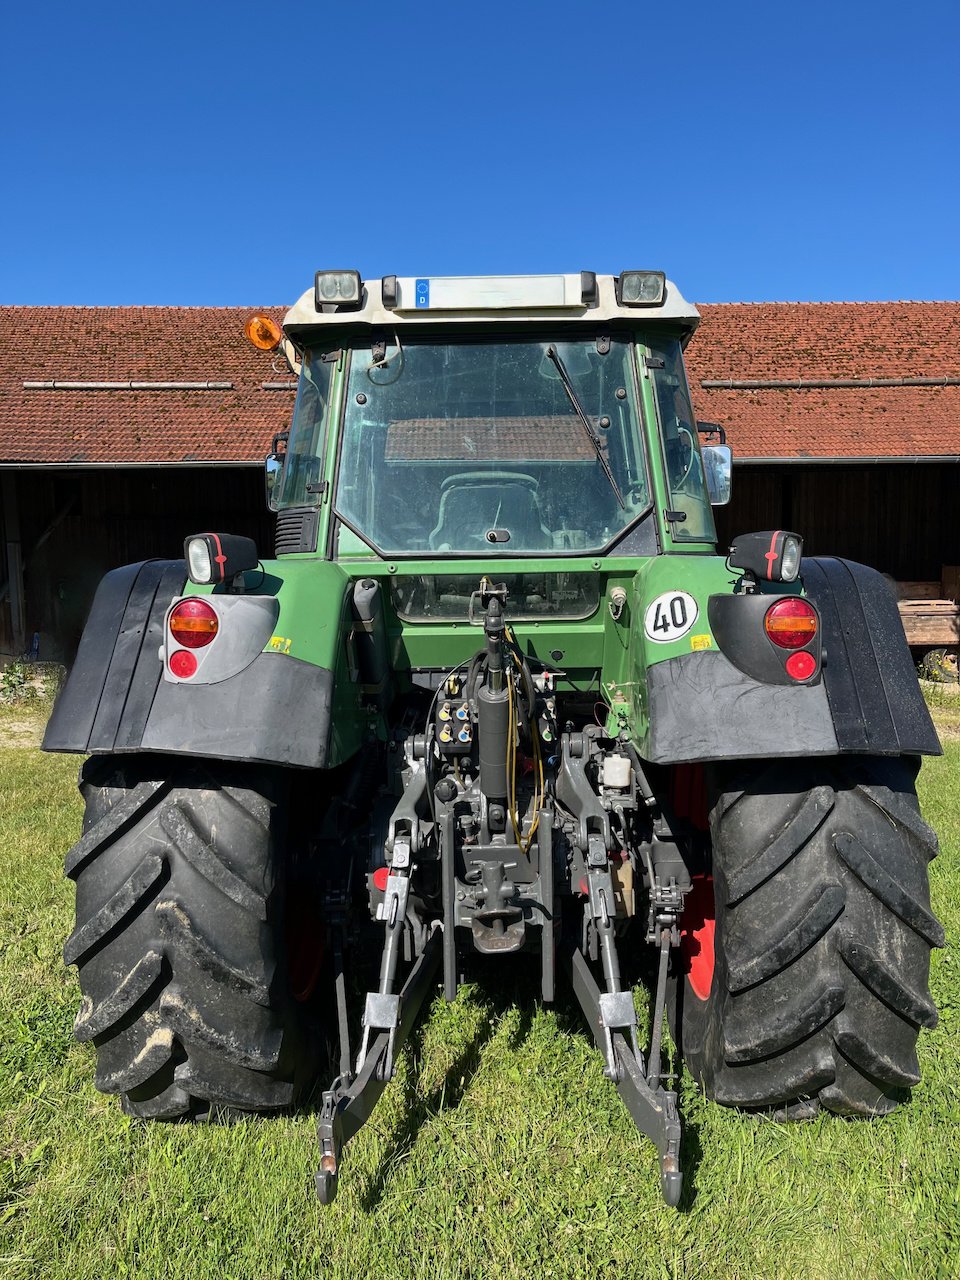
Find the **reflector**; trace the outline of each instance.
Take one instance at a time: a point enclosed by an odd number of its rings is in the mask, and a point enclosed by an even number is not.
[[[788,674],[794,679],[800,681],[810,678],[816,670],[816,662],[812,654],[806,651],[792,653],[786,660],[785,667]]]
[[[172,674],[178,678],[183,679],[192,677],[196,672],[198,665],[196,656],[189,649],[181,649],[174,652],[169,659],[169,668]]]

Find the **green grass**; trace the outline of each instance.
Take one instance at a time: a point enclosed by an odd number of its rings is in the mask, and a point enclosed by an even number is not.
[[[861,1124],[830,1117],[786,1128],[706,1103],[688,1076],[681,1083],[688,1193],[679,1213],[660,1204],[655,1149],[637,1133],[601,1070],[600,1059],[570,1005],[544,1011],[522,982],[517,993],[471,986],[449,1007],[438,1000],[401,1060],[401,1069],[366,1129],[347,1147],[338,1201],[325,1211],[314,1200],[315,1115],[248,1121],[229,1127],[145,1126],[128,1120],[93,1087],[94,1051],[73,1041],[70,1028],[78,999],[74,970],[64,970],[59,950],[71,927],[72,892],[62,877],[62,856],[80,826],[75,759],[45,756],[31,746],[0,748],[4,833],[0,856],[0,1114],[0,1275],[11,1280],[132,1276],[156,1280],[277,1280],[296,1277],[702,1277],[955,1276],[960,1268],[960,1052],[957,1039],[960,836],[960,741],[947,739],[945,757],[925,763],[919,784],[926,814],[939,831],[944,852],[932,868],[934,904],[947,929],[948,947],[934,956],[933,984],[941,1025],[920,1037],[922,1081],[909,1104],[890,1117]],[[13,713],[0,709],[0,741]]]

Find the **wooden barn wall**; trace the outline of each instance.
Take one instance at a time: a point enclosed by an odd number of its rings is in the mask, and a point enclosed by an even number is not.
[[[264,556],[272,554],[274,521],[265,506],[260,468],[185,468],[179,469],[107,469],[88,472],[26,471],[17,473],[26,603],[27,649],[35,632],[40,634],[40,658],[67,662],[73,657],[97,583],[108,568],[150,557],[180,557],[186,534],[212,528],[253,536]],[[904,580],[939,580],[942,564],[960,564],[959,467],[930,465],[791,466],[735,465],[732,503],[716,510],[720,547],[725,548],[736,533],[773,528],[792,528],[803,535],[805,553],[847,556]],[[0,599],[0,654],[13,654],[9,599]]]
[[[261,468],[189,468],[175,469],[106,469],[87,472],[30,470],[17,473],[26,609],[26,646],[29,650],[34,633],[39,633],[39,658],[69,662],[75,651],[99,579],[112,567],[148,558],[181,558],[184,536],[211,528],[252,536],[264,556],[272,555],[274,518],[266,509]],[[0,652],[13,653],[8,600],[0,608]]]
[[[870,565],[900,580],[940,581],[942,565],[960,565],[960,523],[957,499],[960,465],[910,464],[735,466],[732,503],[716,512],[720,545],[725,548],[737,533],[773,528],[788,528],[804,536],[804,554],[841,556]]]

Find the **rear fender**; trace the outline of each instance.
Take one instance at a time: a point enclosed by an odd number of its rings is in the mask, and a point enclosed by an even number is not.
[[[184,561],[152,560],[108,572],[98,588],[71,673],[49,720],[43,743],[44,750],[100,754],[144,751],[315,768],[328,767],[357,748],[348,732],[334,733],[335,681],[344,662],[343,625],[308,628],[314,643],[317,630],[325,630],[324,653],[311,649],[308,660],[291,653],[291,639],[270,638],[265,649],[256,610],[230,609],[230,616],[258,628],[257,644],[246,654],[235,644],[232,673],[217,679],[216,668],[195,683],[164,679],[161,656],[166,612],[187,584]],[[346,577],[327,585],[340,597],[331,601],[333,619],[342,618],[346,602]],[[283,581],[271,577],[270,582],[283,607]],[[355,692],[355,688],[340,690],[340,701]],[[288,620],[283,626],[289,637],[294,631]]]
[[[822,678],[810,684],[771,683],[752,677],[729,659],[712,631],[702,650],[676,654],[646,667],[646,717],[641,726],[641,752],[648,761],[665,764],[723,759],[793,757],[846,754],[896,755],[941,754],[940,745],[922,696],[893,595],[884,577],[866,566],[833,558],[803,560],[802,577],[804,592],[821,616]]]

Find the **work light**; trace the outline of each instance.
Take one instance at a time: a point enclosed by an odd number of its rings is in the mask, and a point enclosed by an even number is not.
[[[730,549],[728,560],[731,567],[744,570],[758,579],[769,581],[792,582],[797,578],[800,569],[802,548],[802,538],[796,534],[781,530],[757,532],[738,536]]]
[[[625,271],[620,274],[617,284],[617,299],[620,304],[630,306],[644,306],[659,305],[663,302],[665,293],[665,273],[657,271]]]
[[[198,585],[217,584],[231,581],[237,574],[257,567],[259,560],[256,544],[252,539],[238,535],[204,533],[187,537],[184,543],[184,552],[190,580]]]
[[[330,270],[316,271],[315,280],[315,307],[318,312],[325,306],[335,305],[353,307],[359,306],[361,301],[361,279],[358,271]]]

